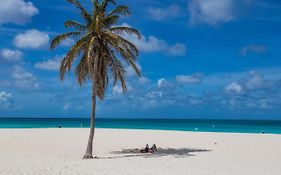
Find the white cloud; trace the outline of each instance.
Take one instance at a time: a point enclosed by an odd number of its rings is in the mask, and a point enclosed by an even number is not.
[[[176,43],[171,45],[166,42],[165,40],[157,38],[158,37],[152,36],[147,37],[143,35],[142,35],[141,39],[140,39],[135,36],[132,35],[128,36],[124,36],[126,39],[136,45],[139,50],[146,53],[157,52],[163,52],[170,56],[174,57],[175,56],[181,56],[185,55],[186,51],[186,48],[184,44],[180,43]],[[129,25],[130,24],[124,23],[119,26],[121,26],[132,27]]]
[[[113,96],[114,95],[118,95],[123,94],[123,89],[121,85],[115,85],[112,89]],[[130,92],[133,88],[129,85],[127,83],[127,92]]]
[[[23,0],[1,0],[0,11],[0,25],[4,24],[8,24],[10,23],[14,24],[21,25],[25,24],[31,21],[31,17],[39,13],[39,10],[30,2],[29,1],[27,2]]]
[[[118,85],[114,86],[112,90],[113,92],[113,94],[118,94],[118,95],[123,93],[123,90],[121,86],[116,86]]]
[[[278,88],[278,83],[273,81],[274,80],[265,79],[263,75],[256,71],[250,71],[247,76],[237,81],[239,82],[234,82],[228,85],[224,88],[224,91],[228,93],[236,93],[238,94],[243,92],[243,94],[253,94],[258,90],[260,91],[273,90],[277,88]]]
[[[149,36],[147,39],[144,35],[140,40],[136,37],[132,37],[128,39],[135,44],[138,48],[140,50],[144,52],[156,52],[163,51],[168,47],[167,43],[163,40],[159,39],[158,38],[154,36]]]
[[[245,88],[250,89],[248,90],[252,90],[265,89],[270,88],[274,86],[272,81],[268,80],[264,80],[266,79],[259,73],[255,71],[250,71],[247,78],[244,80],[244,84]]]
[[[177,43],[173,45],[169,47],[168,46],[166,53],[170,56],[184,56],[186,53],[186,46],[184,44],[180,43]]]
[[[163,87],[163,85],[166,80],[163,78],[159,79],[157,82],[157,86],[158,88]]]
[[[0,94],[0,109],[10,109],[12,106],[13,101],[12,96],[12,94],[10,93],[4,92],[6,91],[1,91]]]
[[[53,58],[45,61],[39,62],[38,61],[35,65],[36,68],[44,70],[58,71],[60,66],[61,60],[63,59],[64,55],[60,55],[62,56],[56,56]]]
[[[154,20],[160,21],[163,20],[167,20],[167,18],[170,18],[177,17],[179,14],[180,9],[178,5],[174,4],[171,5],[165,8],[155,8],[151,7],[148,9],[149,15],[150,18]]]
[[[125,22],[119,25],[117,26],[128,27],[132,27],[132,26]],[[112,27],[117,27],[115,26],[114,26]]]
[[[250,72],[248,76],[244,77],[248,72],[235,72],[217,76],[217,78],[225,77],[226,80],[215,85],[205,81],[208,76],[205,76],[204,81],[198,90],[187,86],[177,85],[176,79],[169,80],[164,77],[150,83],[142,86],[133,79],[135,81],[132,85],[134,90],[126,94],[122,95],[117,95],[122,93],[121,87],[116,87],[110,98],[109,104],[126,105],[131,108],[142,109],[158,108],[174,106],[184,109],[196,110],[208,107],[214,109],[214,112],[231,112],[234,110],[252,110],[253,108],[257,108],[257,110],[265,110],[262,108],[270,108],[279,109],[280,103],[280,76],[272,80],[274,87],[267,89],[263,89],[270,86],[259,85],[261,84],[270,84],[270,80],[263,78],[263,81],[251,77],[256,77],[257,72]],[[192,75],[184,75],[183,80],[182,81],[190,83],[200,82],[192,78],[195,74]],[[248,89],[250,86],[246,86],[246,82],[250,82],[252,88],[259,88],[256,90],[252,89]],[[271,77],[271,73],[266,73],[264,77]],[[217,81],[212,78],[210,81]],[[218,89],[222,89],[222,91],[218,91]],[[220,109],[215,107],[220,106]],[[263,83],[256,83],[261,82]]]
[[[35,29],[30,29],[32,30],[27,30],[26,32],[16,35],[13,42],[16,47],[20,48],[24,48],[37,49],[45,46],[49,43],[49,39],[50,39],[48,34],[41,32]]]
[[[67,47],[71,46],[76,42],[74,40],[70,38],[67,38],[61,42],[61,46]]]
[[[250,53],[264,54],[267,50],[267,47],[264,45],[247,45],[249,46],[245,46],[241,48],[240,53],[241,56],[246,56]]]
[[[164,97],[163,96],[163,92],[161,91],[156,91],[158,90],[154,91],[151,91],[146,94],[145,97],[149,99],[148,103],[149,101],[149,104],[152,99],[154,103],[155,101],[157,104],[157,99]]]
[[[196,73],[198,74],[188,75],[180,75],[176,76],[176,82],[181,83],[193,84],[197,84],[201,83],[202,75],[203,74]]]
[[[230,93],[241,93],[243,89],[242,86],[234,82],[228,85],[224,88],[225,92]]]
[[[231,21],[235,19],[235,14],[234,9],[235,7],[234,0],[191,0],[188,6],[188,8],[190,15],[190,22],[192,25],[201,24],[208,24],[214,26],[221,23],[225,23]]]
[[[245,86],[249,89],[258,89],[262,87],[264,82],[264,79],[262,75],[257,72],[253,71],[251,71],[248,76],[249,76],[246,81],[245,84]]]
[[[168,88],[172,87],[172,84],[167,80],[163,78],[159,79],[158,79],[157,83],[157,87],[160,88]]]
[[[23,55],[21,51],[17,50],[12,50],[4,48],[5,49],[0,50],[0,59],[3,59],[4,61],[11,62],[16,62],[21,60]]]
[[[146,77],[143,76],[139,78],[138,81],[141,85],[142,85],[146,84],[150,82],[150,81],[151,80]]]
[[[144,36],[143,35],[141,39],[139,39],[136,37],[128,37],[128,40],[135,44],[139,50],[147,53],[156,52],[163,52],[170,56],[181,56],[185,55],[186,51],[186,49],[185,45],[181,43],[177,43],[173,45],[170,45],[165,41],[154,36],[150,36],[147,38]]]
[[[13,77],[15,87],[16,87],[21,90],[26,91],[35,90],[39,88],[39,83],[38,85],[37,80],[35,76],[31,73],[26,71],[26,70],[19,66],[15,66],[13,71],[12,74],[12,79]]]

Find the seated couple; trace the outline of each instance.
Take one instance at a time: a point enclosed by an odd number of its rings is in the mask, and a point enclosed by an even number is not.
[[[153,145],[150,149],[149,146],[150,145],[146,144],[146,147],[140,150],[141,153],[153,153],[157,151],[157,148],[155,144],[153,144]]]

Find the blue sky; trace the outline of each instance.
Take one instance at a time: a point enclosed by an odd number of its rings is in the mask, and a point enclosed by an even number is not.
[[[142,71],[142,78],[136,77],[131,69],[127,67],[128,92],[122,94],[120,84],[113,88],[109,86],[105,101],[98,101],[97,108],[97,116],[113,118],[208,118],[239,119],[281,119],[281,2],[270,0],[161,0],[148,1],[138,0],[131,1],[119,0],[119,4],[127,4],[131,9],[132,15],[121,19],[119,24],[131,26],[138,29],[142,34],[142,41],[132,37],[128,38],[137,45],[140,51],[137,64]],[[70,39],[64,42],[63,45],[53,51],[48,50],[50,41],[55,35],[66,31],[63,24],[68,19],[80,20],[77,10],[63,0],[2,0],[0,8],[0,117],[88,117],[91,111],[90,96],[90,84],[79,87],[72,73],[68,74],[65,82],[60,82],[58,71],[59,62],[74,41]],[[83,5],[90,8],[90,0],[81,0]]]

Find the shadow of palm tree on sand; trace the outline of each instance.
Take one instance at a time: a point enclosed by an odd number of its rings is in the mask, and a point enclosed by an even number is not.
[[[115,156],[101,157],[95,157],[98,159],[110,159],[123,158],[136,157],[153,158],[158,157],[173,156],[179,158],[190,156],[194,156],[196,155],[190,153],[203,152],[208,152],[212,150],[204,149],[185,148],[158,148],[158,151],[153,153],[140,153],[140,149],[136,149],[138,148],[134,149],[124,149],[120,151],[113,151],[110,153],[114,155]]]

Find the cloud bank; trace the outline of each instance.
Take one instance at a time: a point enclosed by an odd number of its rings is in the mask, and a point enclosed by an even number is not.
[[[219,24],[228,22],[234,20],[236,16],[235,15],[235,1],[233,0],[191,0],[189,3],[188,8],[190,15],[190,23],[193,25],[207,24],[213,26],[215,26]]]
[[[5,48],[1,50],[0,51],[0,61],[1,59],[5,62],[9,62],[9,63],[13,62],[17,62],[21,60],[23,56],[23,53],[21,51],[17,50],[12,50]]]
[[[17,48],[32,49],[36,49],[41,48],[47,45],[48,45],[50,38],[48,34],[41,32],[35,29],[30,29],[32,30],[27,30],[26,32],[16,35],[13,42],[14,44]]]
[[[0,11],[0,25],[5,24],[13,24],[22,25],[27,23],[31,21],[31,18],[39,13],[39,10],[34,6],[32,2],[27,2],[23,0],[1,0]]]

